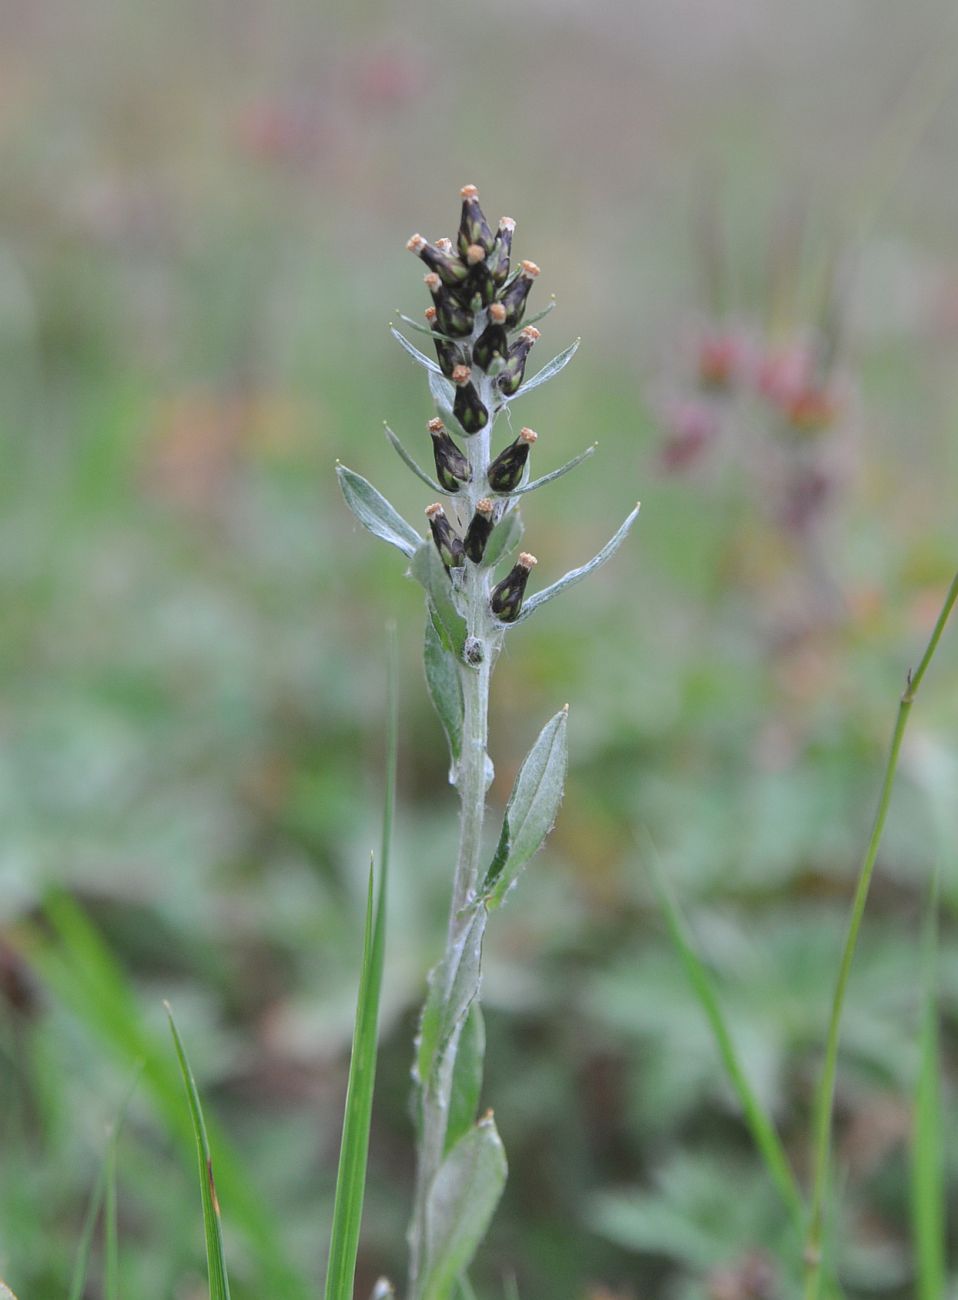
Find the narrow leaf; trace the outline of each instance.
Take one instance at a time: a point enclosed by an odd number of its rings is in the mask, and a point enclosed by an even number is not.
[[[666,922],[669,935],[685,970],[686,975],[711,1029],[727,1077],[738,1099],[753,1139],[771,1177],[799,1233],[803,1231],[806,1213],[804,1201],[789,1160],[773,1122],[763,1108],[747,1077],[707,970],[699,956],[653,849],[648,855],[651,879]]]
[[[542,367],[538,372],[525,382],[521,386],[509,401],[513,401],[525,394],[532,391],[541,386],[553,378],[565,368],[576,352],[582,340],[576,339],[572,344]]]
[[[119,1254],[117,1208],[117,1143],[112,1135],[107,1147],[105,1166],[104,1231],[104,1300],[119,1300]]]
[[[121,1127],[137,1084],[143,1071],[143,1063],[139,1063],[126,1095],[110,1128],[106,1153],[90,1195],[78,1243],[68,1300],[81,1300],[85,1288],[95,1227],[103,1204],[108,1175],[108,1163],[118,1141]],[[0,1290],[0,1300],[4,1299]]]
[[[448,1300],[457,1279],[468,1267],[495,1211],[506,1180],[507,1166],[503,1147],[490,1113],[465,1135],[448,1154],[440,1167],[429,1193],[425,1222],[426,1258],[422,1289],[423,1300]]]
[[[383,425],[387,438],[402,460],[413,473],[433,491],[439,494],[450,495],[438,482],[423,470],[406,450],[401,441],[388,425]]]
[[[397,310],[398,318],[409,327],[431,338],[454,343],[462,342],[447,335],[426,326],[421,323]],[[391,322],[389,327],[392,328]]]
[[[338,463],[337,470],[340,486],[347,504],[359,522],[371,533],[401,550],[408,557],[412,557],[422,541],[421,535],[403,519],[384,497],[365,478]]]
[[[455,386],[440,373],[429,372],[428,381],[430,392],[438,414],[449,431],[462,438],[468,439],[470,435],[463,429],[454,413]]]
[[[454,655],[444,646],[431,616],[426,619],[424,654],[424,667],[429,694],[447,737],[451,761],[450,782],[454,784],[456,770],[461,756],[464,704],[458,664]]]
[[[479,1105],[483,1076],[483,1066],[485,1051],[485,1028],[480,1003],[473,1000],[459,1039],[454,1069],[444,1150],[449,1151],[464,1134],[474,1125]]]
[[[200,1183],[206,1246],[209,1289],[210,1300],[229,1300],[230,1293],[223,1245],[220,1209],[215,1188],[212,1159],[200,1100],[194,1077],[175,1023],[169,1002],[165,1004],[183,1081],[187,1093],[196,1149]]]
[[[372,866],[369,877],[362,964],[347,1089],[325,1290],[326,1300],[352,1300],[363,1207],[377,1055],[378,1016],[384,966],[387,889],[396,788],[398,719],[397,654],[394,629],[390,629],[388,640],[386,782],[382,831],[381,868],[378,897],[374,897],[374,882]]]
[[[441,374],[440,366],[421,352],[399,331],[391,325],[389,330],[405,350],[421,365],[428,370],[436,374]]]
[[[557,307],[555,296],[543,309],[531,316],[522,318],[521,327],[523,328],[536,324],[550,314]]]
[[[425,589],[436,629],[444,646],[458,659],[462,659],[466,632],[466,623],[456,607],[450,576],[442,562],[431,539],[421,543],[413,558],[409,572]]]
[[[538,608],[554,597],[583,579],[607,561],[615,552],[627,536],[639,513],[640,506],[638,503],[616,533],[604,547],[586,564],[570,571],[550,586],[534,594],[526,600],[518,617],[510,626],[514,626],[528,617]]]
[[[520,543],[525,528],[517,510],[512,510],[502,518],[492,531],[485,549],[484,560],[487,565],[493,566],[513,551]]]
[[[559,468],[515,489],[508,495],[516,496],[531,492],[562,477],[594,454],[597,445],[595,443]]]
[[[568,711],[565,707],[545,725],[521,767],[506,808],[498,847],[484,881],[482,895],[490,908],[499,907],[526,864],[541,846],[554,824],[563,793],[567,761],[567,745],[566,740]]]
[[[486,907],[477,906],[452,947],[430,974],[428,991],[421,1018],[417,1047],[416,1077],[421,1086],[425,1087],[440,1063],[448,1046],[462,1025],[479,991],[481,967],[482,945],[487,917]]]
[[[943,1149],[943,1119],[941,1111],[937,983],[937,935],[938,873],[936,868],[931,882],[923,939],[923,977],[919,1065],[914,1104],[914,1132],[911,1165],[913,1231],[917,1279],[916,1300],[938,1300],[945,1292],[945,1197]]]

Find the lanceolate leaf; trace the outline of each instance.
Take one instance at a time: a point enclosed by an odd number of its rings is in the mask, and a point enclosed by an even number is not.
[[[441,1165],[429,1192],[425,1223],[426,1262],[421,1293],[424,1300],[449,1300],[459,1275],[468,1267],[495,1211],[506,1180],[507,1168],[504,1150],[490,1113],[460,1139]]]
[[[485,907],[477,906],[459,934],[457,941],[430,975],[428,992],[421,1019],[416,1061],[416,1076],[421,1086],[427,1086],[450,1041],[461,1026],[479,991],[482,947],[487,915]]]
[[[482,894],[490,909],[499,906],[527,862],[538,850],[554,824],[563,793],[567,760],[566,734],[568,713],[565,707],[546,724],[523,763],[506,808],[498,847],[485,879]]]
[[[447,1153],[456,1143],[475,1123],[481,1093],[485,1047],[485,1028],[480,1004],[477,999],[471,1004],[459,1041],[454,1069],[445,1144]]]
[[[404,335],[394,327],[390,325],[390,331],[405,350],[421,365],[429,371],[441,375],[440,367],[433,361],[412,345]]]
[[[359,522],[374,535],[396,547],[409,557],[413,556],[423,540],[413,527],[403,519],[384,497],[364,478],[343,465],[337,465],[337,474],[345,500]]]
[[[524,531],[522,520],[517,510],[512,510],[498,523],[491,534],[484,553],[484,560],[487,565],[493,566],[510,553],[519,545]]]
[[[446,734],[449,745],[451,762],[450,782],[455,784],[455,774],[461,755],[464,704],[458,664],[453,654],[443,645],[430,614],[426,620],[424,652],[424,667],[429,694]]]
[[[457,610],[453,597],[451,579],[430,539],[421,543],[413,558],[409,572],[425,589],[436,630],[444,646],[458,659],[462,658],[466,632],[465,621]]]
[[[597,444],[592,445],[557,469],[546,474],[513,490],[509,495],[516,496],[533,491],[562,477],[594,454]]]
[[[570,571],[550,586],[534,594],[526,600],[518,617],[510,626],[514,626],[528,617],[540,606],[587,576],[607,561],[620,546],[628,534],[638,515],[640,507],[638,503],[617,532],[600,552],[586,564]]]
[[[514,401],[519,397],[541,386],[557,375],[570,361],[579,347],[581,340],[577,338],[571,345],[547,363],[534,375],[523,384],[510,400]]]
[[[215,1188],[213,1166],[202,1108],[194,1077],[168,1003],[166,1008],[177,1055],[188,1099],[196,1146],[206,1244],[209,1291],[210,1300],[229,1300],[230,1294],[223,1244],[220,1208]]]
[[[407,451],[398,437],[388,425],[384,425],[385,434],[396,452],[411,471],[434,492],[444,495],[449,495],[439,483],[422,469]]]

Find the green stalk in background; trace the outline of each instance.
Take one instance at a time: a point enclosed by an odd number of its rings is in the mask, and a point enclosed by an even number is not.
[[[397,653],[395,631],[391,626],[388,637],[386,777],[378,895],[374,895],[374,874],[370,867],[361,977],[352,1047],[325,1288],[325,1300],[352,1300],[365,1188],[366,1170],[376,1067],[378,1018],[384,961],[388,873],[395,800],[398,724]]]
[[[462,1292],[463,1279],[498,1202],[506,1176],[505,1155],[490,1111],[478,1119],[485,1038],[479,1006],[482,947],[488,917],[503,901],[553,825],[561,801],[566,763],[567,707],[547,722],[522,765],[504,814],[498,845],[487,866],[484,859],[485,800],[494,773],[488,750],[488,705],[492,672],[508,631],[608,559],[624,539],[638,515],[638,506],[594,559],[526,599],[526,588],[537,559],[525,551],[509,562],[521,539],[520,498],[573,469],[591,454],[592,448],[556,470],[530,482],[528,462],[538,434],[525,427],[499,451],[493,446],[497,418],[516,400],[561,372],[577,349],[575,342],[527,380],[526,363],[540,332],[522,319],[539,268],[529,260],[512,267],[513,220],[503,217],[494,233],[487,224],[474,186],[465,186],[457,239],[429,242],[415,234],[406,246],[427,265],[425,282],[433,302],[426,313],[435,362],[394,329],[401,346],[426,370],[436,416],[427,423],[436,477],[424,471],[389,428],[386,436],[406,466],[440,498],[426,509],[431,537],[425,539],[363,477],[339,465],[340,488],[362,526],[403,552],[426,594],[427,612],[424,658],[428,689],[449,741],[451,782],[460,794],[459,836],[445,949],[431,973],[416,1047],[417,1175],[410,1229],[409,1300],[444,1300]]]
[[[828,1027],[823,1068],[815,1099],[812,1192],[805,1252],[805,1300],[819,1300],[822,1282],[822,1248],[824,1213],[830,1172],[833,1111],[841,1021],[847,987],[870,885],[892,794],[902,743],[914,700],[937,648],[949,617],[958,597],[958,577],[956,573],[947,593],[925,651],[916,670],[908,674],[906,688],[900,700],[872,830],[860,869],[838,972]]]

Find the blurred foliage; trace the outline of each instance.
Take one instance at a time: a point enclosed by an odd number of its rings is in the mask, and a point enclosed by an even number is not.
[[[71,893],[109,944],[149,1041],[163,1033],[161,999],[173,1000],[208,1113],[218,1117],[299,1272],[318,1290],[328,1229],[359,960],[366,872],[382,798],[383,621],[395,615],[402,633],[400,794],[380,1061],[359,1294],[401,1266],[412,1157],[407,1098],[415,1013],[443,928],[456,809],[420,672],[421,599],[394,557],[359,534],[337,496],[332,467],[340,455],[417,520],[425,500],[382,439],[384,417],[413,449],[429,414],[424,384],[385,329],[394,309],[422,310],[420,271],[401,247],[468,180],[518,221],[516,251],[542,263],[560,306],[543,324],[543,357],[584,336],[576,362],[520,412],[540,433],[535,466],[544,473],[598,438],[599,453],[525,511],[543,584],[594,552],[638,495],[645,504],[634,538],[608,568],[514,633],[494,684],[495,808],[544,718],[571,700],[569,787],[555,836],[502,916],[487,952],[487,1090],[510,1158],[511,1180],[474,1282],[489,1297],[514,1273],[523,1297],[743,1296],[782,1225],[649,891],[635,830],[649,830],[711,967],[749,1073],[804,1174],[810,1097],[845,912],[898,692],[956,562],[958,197],[950,156],[955,86],[907,157],[857,259],[840,361],[848,392],[839,424],[816,435],[840,445],[842,473],[810,541],[774,514],[754,449],[785,434],[755,408],[732,407],[706,461],[668,471],[661,406],[698,382],[688,345],[710,305],[696,267],[696,185],[713,162],[738,313],[759,316],[769,297],[768,236],[806,195],[813,248],[830,248],[903,97],[933,50],[956,46],[958,19],[934,3],[684,4],[492,6],[488,25],[466,10],[365,5],[341,14],[303,4],[33,6],[17,0],[1,18],[0,362],[4,378],[0,488],[0,990],[0,1274],[24,1300],[65,1295],[88,1195],[135,1061],[108,1030],[109,1011],[59,994],[25,954],[50,935],[42,904],[51,887]],[[952,629],[916,710],[851,990],[837,1100],[848,1293],[894,1299],[912,1294],[907,1151],[918,1054],[921,907],[932,865],[942,865],[940,987],[946,1164],[955,1185],[958,844],[958,658]],[[121,1293],[193,1300],[203,1288],[202,1236],[192,1168],[149,1088],[139,1088],[118,1148]],[[233,1295],[276,1294],[224,1200]]]

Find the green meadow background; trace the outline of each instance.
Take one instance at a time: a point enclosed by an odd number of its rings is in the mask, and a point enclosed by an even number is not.
[[[523,1300],[759,1300],[793,1295],[786,1271],[750,1291],[742,1268],[782,1242],[786,1227],[654,901],[647,865],[652,839],[710,966],[753,1085],[774,1114],[800,1174],[808,1170],[809,1112],[843,926],[905,669],[918,658],[958,558],[958,169],[958,12],[929,0],[540,1],[524,5],[224,3],[11,0],[0,21],[0,1274],[22,1300],[65,1297],[88,1193],[138,1060],[146,1061],[119,1143],[121,1293],[141,1300],[205,1295],[199,1199],[163,999],[171,1000],[229,1168],[220,1185],[235,1298],[299,1299],[320,1290],[332,1202],[370,851],[377,844],[383,777],[385,622],[397,621],[401,663],[399,802],[370,1178],[357,1295],[384,1272],[400,1279],[413,1166],[408,1071],[425,976],[441,947],[457,821],[443,739],[421,679],[422,600],[398,556],[358,529],[336,490],[337,458],[371,479],[418,527],[428,498],[384,441],[384,419],[428,463],[425,378],[388,335],[398,309],[418,318],[427,300],[407,236],[454,234],[460,185],[477,183],[489,216],[517,219],[516,252],[541,264],[531,311],[557,296],[529,371],[581,335],[576,361],[515,413],[539,432],[534,464],[543,473],[597,440],[597,455],[523,509],[542,585],[589,557],[640,497],[640,523],[612,564],[512,633],[494,681],[492,831],[520,760],[545,719],[570,700],[570,775],[557,830],[490,933],[484,989],[489,1045],[485,1092],[510,1156],[511,1180],[474,1274],[483,1298],[516,1282]],[[841,1250],[849,1296],[902,1300],[915,1294],[909,1166],[923,981],[921,935],[934,870],[941,870],[939,965],[944,1164],[953,1208],[958,1172],[954,1095],[958,1074],[958,646],[953,628],[918,699],[850,990],[837,1099]],[[693,349],[710,311],[707,246],[728,274],[722,326],[786,347],[819,318],[823,267],[841,250],[840,412],[829,429],[796,434],[750,391],[701,395]],[[806,534],[783,521],[763,466],[821,451],[833,473],[826,507]],[[702,399],[722,425],[700,457],[677,471],[663,454],[678,404]],[[86,1295],[101,1295],[98,1247]]]

